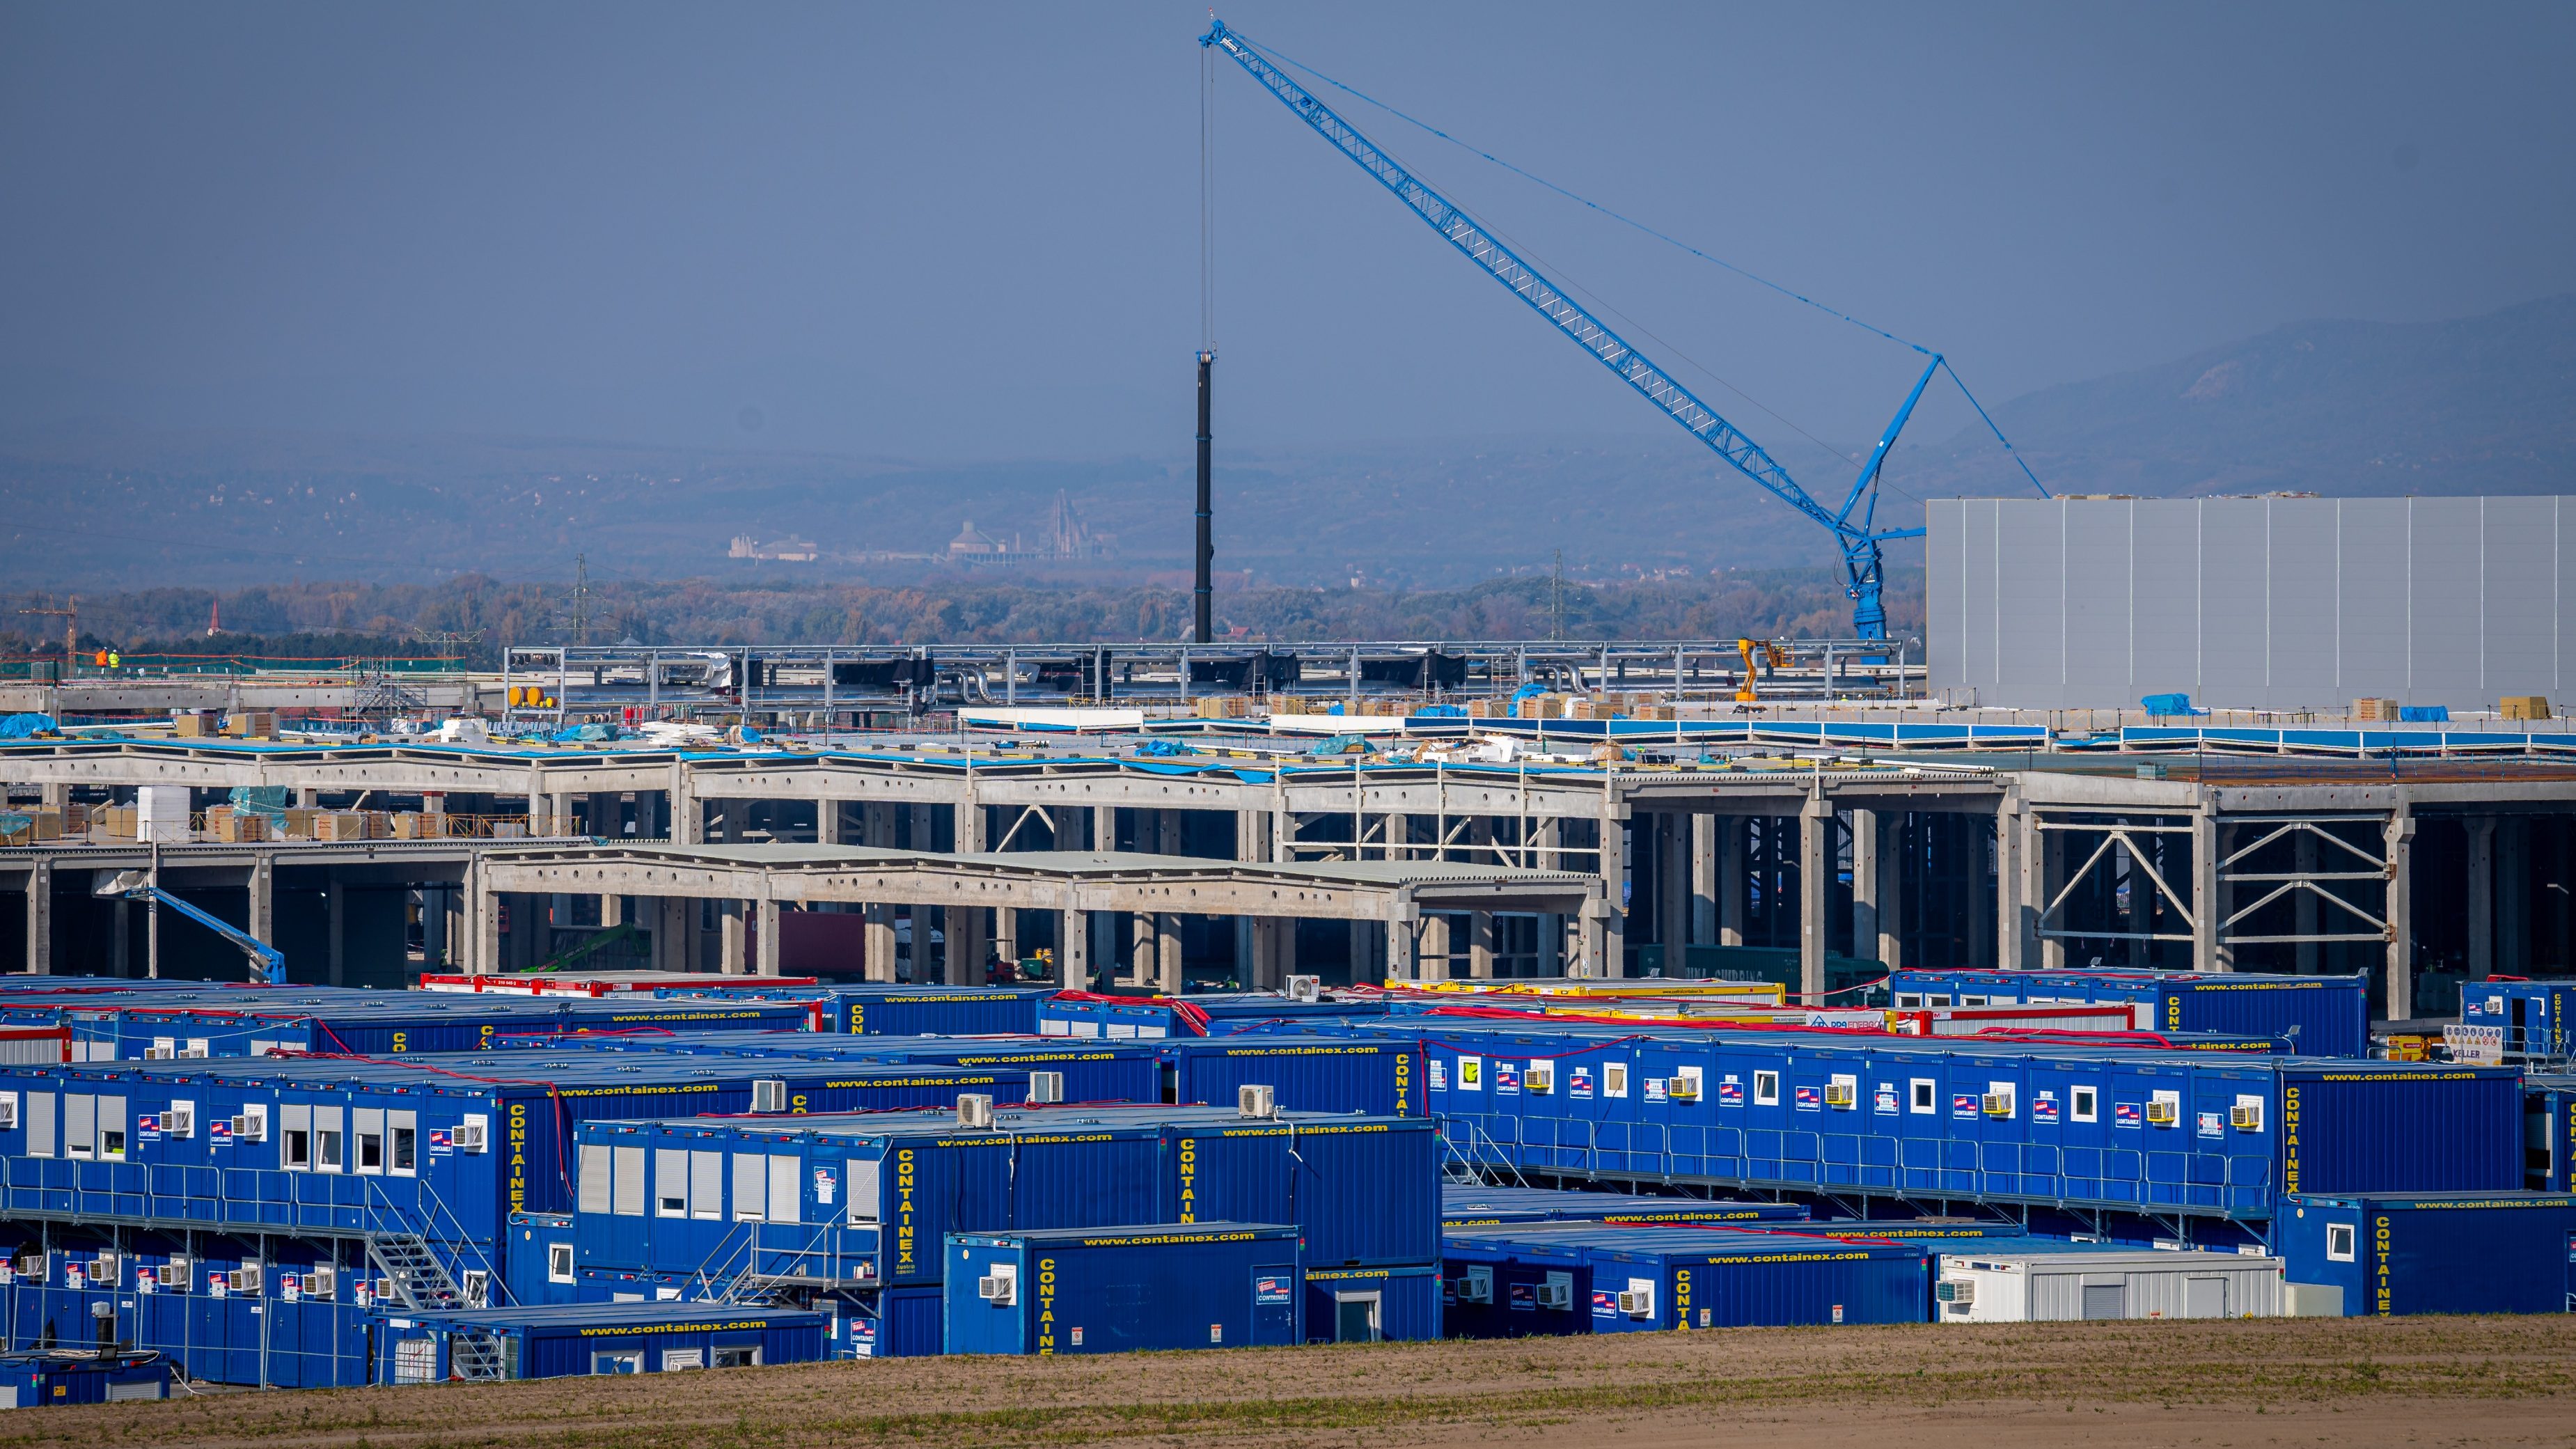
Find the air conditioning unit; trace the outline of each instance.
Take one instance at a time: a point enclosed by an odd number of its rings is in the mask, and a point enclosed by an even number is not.
[[[2146,1104],[2145,1119],[2150,1125],[2163,1126],[2178,1125],[2180,1112],[2179,1101],[2169,1098],[2151,1100]]]
[[[2008,1118],[2014,1115],[2014,1095],[2007,1092],[1989,1092],[1982,1095],[1982,1112],[1989,1117]]]
[[[1286,978],[1286,996],[1293,1002],[1316,1002],[1320,1000],[1321,982],[1320,975],[1291,975]]]
[[[144,1056],[146,1060],[171,1060],[176,1058],[176,1044],[174,1038],[155,1038],[146,1049]]]
[[[1652,1293],[1640,1290],[1623,1290],[1616,1295],[1617,1306],[1620,1312],[1631,1317],[1640,1318],[1650,1317],[1652,1313]]]
[[[1492,1268],[1486,1265],[1471,1265],[1464,1270],[1456,1285],[1457,1300],[1464,1303],[1491,1304],[1493,1297]]]
[[[1524,1073],[1524,1086],[1530,1094],[1550,1094],[1553,1090],[1553,1062],[1533,1061],[1528,1063]]]
[[[1824,1091],[1825,1106],[1837,1109],[1850,1109],[1856,1106],[1857,1091],[1855,1082],[1835,1081],[1827,1084]]]
[[[1012,1306],[1016,1301],[1016,1265],[995,1264],[993,1273],[978,1278],[978,1294],[980,1299],[998,1307]]]
[[[183,1059],[207,1059],[211,1057],[210,1040],[206,1038],[189,1038],[178,1056]]]
[[[303,1292],[308,1296],[327,1300],[336,1297],[336,1268],[332,1265],[316,1265],[309,1268],[304,1275]]]
[[[184,1262],[175,1261],[157,1266],[153,1271],[157,1287],[184,1287],[188,1282],[188,1274]]]
[[[95,1257],[90,1264],[89,1271],[93,1281],[105,1284],[115,1284],[119,1277],[119,1257],[113,1253],[102,1253]]]
[[[264,1141],[267,1129],[267,1113],[264,1106],[245,1107],[244,1113],[232,1117],[230,1121],[231,1134],[237,1142]]]
[[[1263,1084],[1243,1084],[1238,1087],[1238,1114],[1245,1118],[1265,1119],[1277,1117],[1278,1111],[1274,1087]]]
[[[1953,1280],[1945,1279],[1936,1283],[1934,1289],[1935,1302],[1964,1307],[1975,1303],[1975,1280]]]
[[[1697,1077],[1683,1076],[1674,1076],[1666,1082],[1667,1095],[1674,1101],[1697,1101],[1699,1097],[1699,1081]]]
[[[193,1104],[185,1102],[171,1102],[162,1114],[163,1131],[170,1138],[186,1138],[194,1135],[193,1113]]]
[[[1535,1297],[1537,1306],[1543,1310],[1565,1311],[1573,1308],[1571,1275],[1553,1274],[1536,1286]]]
[[[2263,1120],[2262,1106],[2258,1103],[2239,1103],[2231,1108],[2230,1117],[2231,1126],[2239,1130],[2251,1132],[2262,1130]]]
[[[994,1124],[994,1103],[991,1095],[980,1093],[959,1094],[956,1103],[956,1118],[958,1127],[972,1129],[991,1129]]]
[[[15,1130],[18,1126],[18,1095],[14,1092],[0,1093],[0,1130]]]
[[[1035,1104],[1054,1104],[1064,1102],[1064,1080],[1061,1071],[1042,1070],[1029,1072],[1028,1102]]]
[[[225,1275],[229,1291],[246,1293],[259,1291],[262,1285],[260,1264],[249,1264],[230,1271]]]
[[[484,1119],[478,1116],[465,1118],[455,1129],[453,1138],[456,1149],[461,1152],[483,1152],[487,1150],[487,1126]]]
[[[780,1079],[755,1079],[752,1084],[752,1112],[757,1113],[772,1113],[783,1112],[786,1107],[786,1083]]]

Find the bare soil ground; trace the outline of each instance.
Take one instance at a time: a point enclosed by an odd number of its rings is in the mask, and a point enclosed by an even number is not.
[[[915,1359],[528,1383],[208,1396],[165,1403],[25,1411],[0,1417],[0,1446],[234,1445],[273,1449],[446,1449],[535,1443],[569,1449],[887,1445],[1458,1445],[1523,1442],[1594,1449],[1808,1446],[1903,1449],[2017,1449],[2021,1446],[2576,1445],[2576,1316],[1762,1330],[1046,1359]]]

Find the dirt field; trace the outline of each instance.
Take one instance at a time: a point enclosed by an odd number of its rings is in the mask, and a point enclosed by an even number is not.
[[[1771,1330],[1055,1359],[903,1360],[515,1384],[210,1396],[159,1404],[24,1411],[0,1417],[0,1446],[115,1445],[368,1446],[550,1445],[566,1449],[704,1446],[1178,1444],[1463,1445],[1522,1440],[1583,1449],[1793,1445],[1923,1449],[2017,1449],[2021,1446],[2554,1445],[2576,1444],[2576,1317]]]

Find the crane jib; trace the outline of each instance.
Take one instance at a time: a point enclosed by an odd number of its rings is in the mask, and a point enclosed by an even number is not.
[[[1815,499],[1767,452],[1476,223],[1467,213],[1418,179],[1218,19],[1200,42],[1225,52],[1315,130],[1387,188],[1451,244],[1753,482],[1834,533],[1846,571],[1859,638],[1884,638],[1882,539],[1915,536],[1920,530],[1872,531],[1879,464],[1923,392],[1919,382],[1885,434],[1839,515]],[[1850,521],[1855,508],[1862,509],[1863,524]]]

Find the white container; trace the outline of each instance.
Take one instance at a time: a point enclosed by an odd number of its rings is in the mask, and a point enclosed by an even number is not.
[[[191,839],[191,792],[186,786],[138,786],[135,798],[137,839],[143,842],[184,843]]]
[[[1940,1253],[1937,1259],[1934,1314],[1938,1321],[1988,1323],[2115,1319],[2275,1317],[2284,1315],[2284,1263],[2280,1258],[2220,1252],[2176,1252],[2070,1246],[2063,1251],[1999,1248]]]

